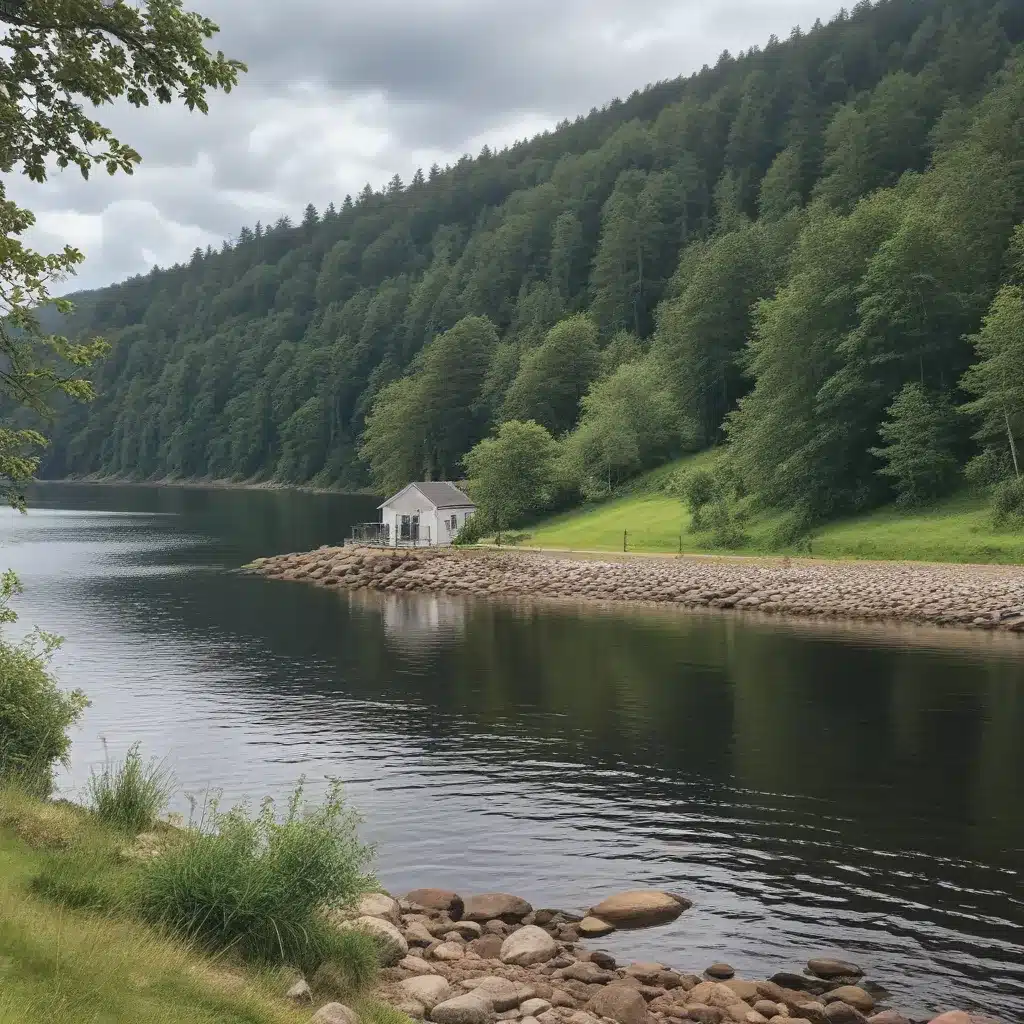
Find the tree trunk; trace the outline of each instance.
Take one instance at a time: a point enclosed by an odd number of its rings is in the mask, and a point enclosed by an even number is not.
[[[1016,478],[1019,480],[1021,476],[1016,447],[1015,442],[1007,409],[1004,405],[1004,415],[1012,457]]]

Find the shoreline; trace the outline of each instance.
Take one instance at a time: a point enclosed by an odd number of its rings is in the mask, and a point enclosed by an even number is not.
[[[1024,635],[1024,567],[949,563],[823,561],[733,556],[616,556],[478,549],[379,549],[355,547],[331,547],[258,559],[241,568],[248,573],[346,591],[415,592],[467,596],[719,611],[809,621],[909,624]]]
[[[344,490],[336,488],[253,480],[237,481],[221,478],[193,478],[181,479],[161,478],[149,480],[135,480],[118,477],[86,476],[49,479],[39,478],[32,482],[38,484],[75,486],[96,485],[124,488],[178,488],[190,490],[222,490],[295,492],[309,494],[360,497],[378,497],[372,490]]]
[[[646,928],[673,921],[693,905],[685,896],[651,889],[615,893],[583,913],[535,908],[520,897],[502,892],[465,897],[443,889],[417,889],[397,899],[386,893],[372,893],[337,921],[338,927],[359,929],[380,939],[386,965],[374,995],[409,1017],[438,1024],[496,1024],[503,1021],[537,1024],[834,1024],[999,1024],[992,1018],[917,1006],[912,1017],[891,1007],[892,998],[885,986],[866,978],[863,968],[847,960],[812,955],[805,966],[782,968],[763,981],[740,978],[731,964],[719,962],[686,974],[688,968],[657,962],[622,962],[593,944],[616,930]],[[289,995],[309,999],[318,985],[316,976],[299,982]],[[327,1013],[312,1020],[334,1021]]]

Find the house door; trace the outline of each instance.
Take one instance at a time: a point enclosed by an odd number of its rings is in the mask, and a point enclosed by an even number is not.
[[[411,518],[410,539],[414,542],[418,542],[419,538],[420,524],[420,519],[419,515],[413,515]]]

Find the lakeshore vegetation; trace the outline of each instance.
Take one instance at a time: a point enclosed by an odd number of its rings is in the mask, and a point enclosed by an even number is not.
[[[41,466],[49,477],[103,475],[137,479],[213,478],[392,489],[416,478],[468,478],[482,499],[480,524],[507,531],[548,512],[608,497],[643,472],[688,454],[715,450],[714,473],[683,495],[700,498],[725,547],[751,545],[741,505],[772,521],[775,548],[800,543],[833,520],[893,505],[892,516],[964,493],[988,509],[992,537],[1022,528],[1024,414],[1024,11],[999,0],[879,0],[708,66],[692,76],[653,85],[529,140],[364,190],[321,212],[309,206],[300,223],[258,224],[183,263],[75,297],[75,312],[47,310],[44,319],[83,341],[102,333],[113,347],[89,375],[96,402],[64,408]],[[522,472],[530,487],[518,487],[508,467]]]

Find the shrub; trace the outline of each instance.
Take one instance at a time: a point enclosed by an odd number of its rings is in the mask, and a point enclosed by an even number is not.
[[[688,475],[682,485],[684,497],[691,516],[691,531],[698,532],[707,528],[705,510],[710,505],[719,497],[719,486],[713,474],[706,470],[696,470]]]
[[[90,805],[102,822],[130,835],[151,829],[166,807],[174,788],[170,774],[162,764],[153,759],[147,764],[142,762],[137,742],[129,749],[123,762],[113,763],[107,759],[101,772],[93,772],[88,783]]]
[[[216,949],[233,948],[250,960],[291,963],[308,973],[333,956],[351,957],[351,939],[340,937],[323,916],[324,907],[344,907],[375,885],[367,869],[373,850],[359,841],[357,834],[358,816],[345,805],[339,784],[333,782],[323,805],[303,814],[301,808],[304,782],[298,783],[282,821],[277,820],[272,799],[265,800],[259,813],[251,817],[243,804],[222,814],[213,800],[202,820],[188,829],[180,841],[142,868],[136,897],[137,909],[144,917]]]
[[[1014,478],[997,485],[993,492],[992,513],[994,523],[997,527],[1014,526],[1024,526],[1024,478]]]
[[[36,796],[47,796],[52,789],[54,765],[66,765],[70,743],[67,732],[80,718],[88,702],[81,690],[61,691],[48,667],[50,658],[62,642],[58,637],[36,630],[21,642],[11,643],[0,636],[0,782],[18,785]],[[9,571],[0,578],[0,624],[14,622],[17,616],[8,607],[9,599],[22,590],[16,575]]]

